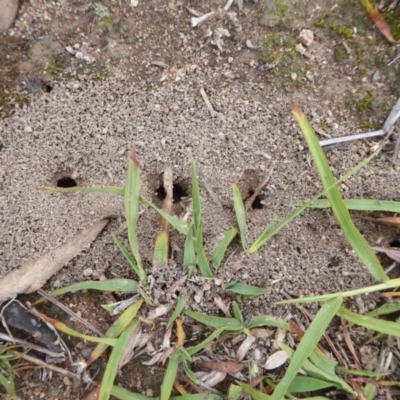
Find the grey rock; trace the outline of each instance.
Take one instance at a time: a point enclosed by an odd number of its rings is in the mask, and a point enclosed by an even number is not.
[[[9,29],[12,24],[13,23],[17,13],[18,9],[18,0],[0,0],[0,32],[3,32]]]

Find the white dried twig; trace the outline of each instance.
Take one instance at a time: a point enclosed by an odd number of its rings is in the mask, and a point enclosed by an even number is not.
[[[216,13],[217,12],[213,11],[198,17],[193,17],[191,18],[191,22],[192,28],[194,28],[198,26],[205,21],[213,17]]]
[[[207,107],[212,117],[214,117],[218,114],[213,108],[210,102],[206,93],[205,92],[204,88],[202,88],[201,87],[200,92]]]

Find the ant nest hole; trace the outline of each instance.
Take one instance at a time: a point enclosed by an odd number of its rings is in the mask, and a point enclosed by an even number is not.
[[[52,185],[57,187],[60,188],[70,188],[78,186],[78,183],[76,179],[76,174],[69,170],[65,171],[64,171],[56,173],[52,179]]]
[[[265,196],[259,194],[259,195],[256,196],[251,205],[251,208],[254,209],[262,209],[264,206],[263,201],[265,198]],[[248,195],[245,200],[245,201],[253,196],[255,192],[253,189],[249,189],[248,191]]]
[[[189,195],[189,191],[186,186],[182,181],[175,181],[173,184],[173,204],[176,204],[186,199]],[[156,190],[156,196],[159,200],[163,201],[166,197],[166,191],[163,184],[161,184]]]

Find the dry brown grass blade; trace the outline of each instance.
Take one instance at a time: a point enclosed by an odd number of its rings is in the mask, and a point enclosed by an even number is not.
[[[372,248],[373,250],[379,252],[385,253],[386,255],[392,259],[397,262],[400,262],[400,250],[395,248],[374,247],[373,247]]]
[[[207,368],[211,370],[230,374],[235,374],[241,371],[246,365],[246,364],[240,362],[230,361],[223,362],[215,361],[199,361],[198,364]]]
[[[84,230],[79,232],[71,239],[66,243],[49,252],[43,256],[35,260],[28,261],[20,268],[11,272],[0,280],[0,304],[7,300],[12,298],[21,293],[31,293],[41,288],[49,278],[59,271],[62,267],[78,254],[82,250],[90,245],[98,235],[105,227],[109,221],[108,219],[102,219],[94,225]]]
[[[369,0],[363,0],[366,10],[372,20],[378,29],[382,34],[389,42],[394,43],[396,42],[392,35],[391,31],[389,26],[383,17],[373,6],[370,2]]]

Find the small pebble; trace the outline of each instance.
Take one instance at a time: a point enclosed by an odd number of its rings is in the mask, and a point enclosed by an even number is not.
[[[291,79],[294,81],[298,80],[297,79],[297,74],[293,72],[291,74]]]
[[[305,47],[300,43],[296,45],[295,49],[299,54],[303,55],[306,51]]]
[[[312,43],[314,39],[314,35],[313,31],[307,29],[303,29],[300,33],[298,37],[298,40],[299,42],[307,47],[309,47]]]
[[[31,133],[33,131],[31,127],[29,126],[25,126],[24,131],[24,132],[29,133]]]

